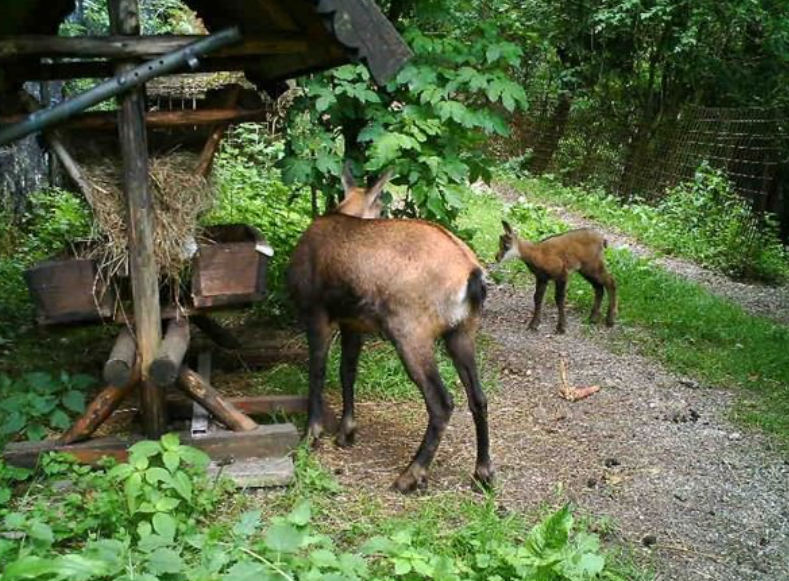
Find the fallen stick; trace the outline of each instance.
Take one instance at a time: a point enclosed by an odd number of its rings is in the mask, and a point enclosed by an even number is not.
[[[580,388],[572,387],[569,383],[568,378],[567,365],[564,358],[560,358],[559,365],[559,377],[560,381],[559,392],[559,396],[571,402],[575,402],[588,397],[601,390],[600,385],[594,385]]]

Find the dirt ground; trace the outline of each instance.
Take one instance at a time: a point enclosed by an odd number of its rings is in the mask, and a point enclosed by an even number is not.
[[[606,345],[605,330],[584,333],[575,312],[567,335],[552,336],[554,309],[548,309],[540,333],[529,333],[524,326],[530,309],[530,290],[503,285],[491,289],[482,331],[494,341],[494,359],[500,370],[501,389],[491,397],[489,409],[494,460],[497,464],[499,501],[508,509],[534,510],[542,504],[571,499],[584,514],[613,519],[616,539],[634,547],[636,559],[652,564],[662,580],[771,581],[789,580],[789,462],[766,438],[740,430],[725,418],[733,395],[721,389],[702,388],[673,375],[656,363],[634,355],[612,353]],[[318,452],[322,463],[334,471],[347,490],[375,494],[391,509],[413,502],[388,489],[398,470],[406,465],[420,437],[426,420],[421,404],[361,404],[358,411],[359,431],[356,447],[343,451],[328,443]],[[428,495],[453,490],[467,491],[474,460],[473,423],[463,401],[457,401],[456,411],[432,471]],[[603,390],[589,398],[572,404],[557,396],[559,358],[567,359],[571,383],[577,386],[600,385]]]

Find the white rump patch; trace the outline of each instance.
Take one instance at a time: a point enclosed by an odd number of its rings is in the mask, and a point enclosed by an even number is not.
[[[450,299],[448,303],[443,303],[439,305],[439,312],[445,323],[450,327],[456,326],[463,322],[469,315],[469,305],[467,299],[467,284],[464,284],[460,290]]]

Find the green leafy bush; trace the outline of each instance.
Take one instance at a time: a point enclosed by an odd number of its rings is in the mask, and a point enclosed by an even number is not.
[[[92,377],[81,375],[71,376],[63,371],[58,378],[43,372],[30,372],[15,379],[0,373],[0,438],[7,439],[19,434],[30,440],[42,440],[46,435],[48,429],[63,430],[69,427],[73,415],[84,412],[85,402],[85,390],[95,383]]]
[[[729,182],[721,172],[703,164],[696,173],[693,180],[669,190],[664,198],[655,205],[650,205],[638,198],[626,203],[602,190],[563,186],[558,181],[548,178],[509,181],[530,198],[551,203],[558,202],[599,222],[635,236],[644,243],[657,249],[690,259],[717,270],[736,277],[757,279],[769,282],[781,282],[789,280],[789,255],[780,240],[774,218],[769,215],[759,218],[753,214],[748,203],[733,191]]]
[[[341,67],[309,80],[304,95],[291,107],[286,156],[282,161],[285,182],[307,184],[329,196],[340,191],[339,178],[343,157],[351,159],[359,172],[379,173],[386,167],[395,168],[394,184],[404,187],[405,196],[397,211],[409,215],[418,215],[447,224],[454,222],[460,207],[459,188],[480,178],[489,179],[490,173],[485,145],[491,135],[507,135],[508,129],[503,113],[526,107],[525,91],[511,76],[520,67],[522,51],[518,45],[503,39],[495,25],[469,22],[462,32],[456,29],[424,32],[412,26],[403,35],[416,56],[383,90],[375,87],[366,68],[360,65]]]
[[[692,181],[671,189],[658,205],[657,210],[664,223],[657,238],[665,247],[678,254],[692,257],[702,263],[736,276],[778,280],[789,278],[789,257],[779,239],[776,225],[769,216],[762,222],[754,215],[748,202],[734,191],[724,174],[705,163],[697,171]]]

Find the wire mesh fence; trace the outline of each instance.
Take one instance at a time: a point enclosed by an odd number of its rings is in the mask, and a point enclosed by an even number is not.
[[[628,120],[600,114],[599,109],[586,108],[555,101],[545,103],[513,123],[513,135],[500,149],[500,153],[509,157],[525,154],[527,166],[535,173],[549,172],[560,175],[569,183],[588,183],[600,186],[626,199],[640,198],[656,203],[671,188],[693,179],[695,172],[703,162],[725,174],[734,190],[750,203],[755,215],[754,227],[765,211],[777,215],[782,224],[784,237],[789,233],[789,121],[783,111],[766,108],[718,108],[690,106],[663,120],[655,127],[636,130]]]

